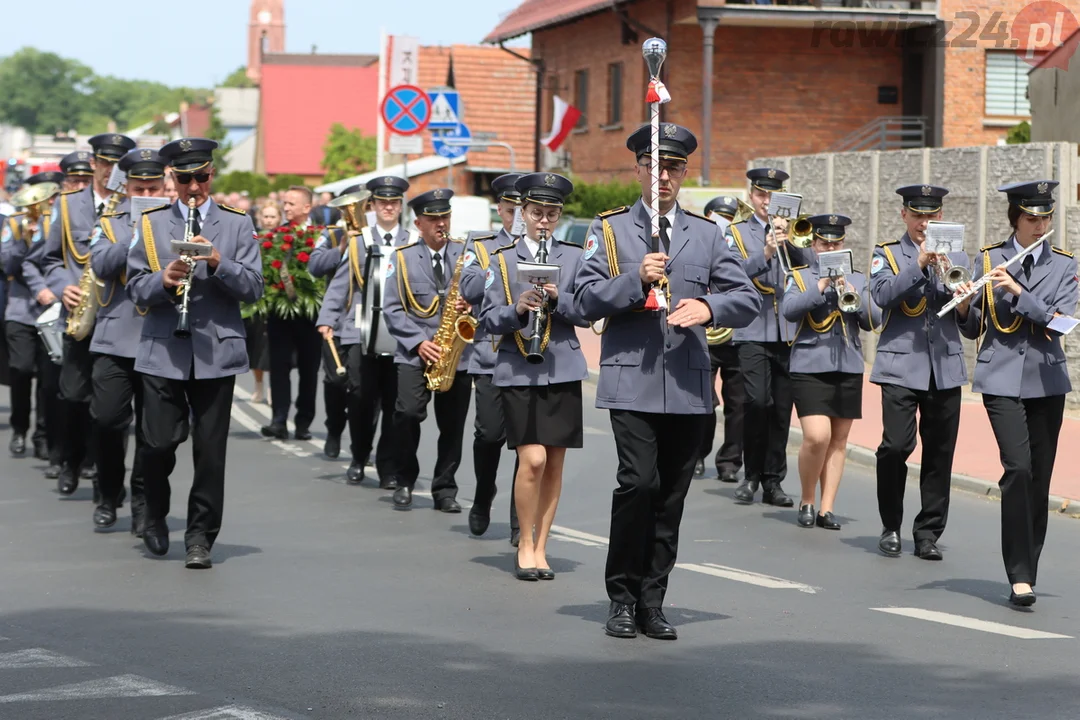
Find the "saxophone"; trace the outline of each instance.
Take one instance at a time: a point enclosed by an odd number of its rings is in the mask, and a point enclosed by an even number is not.
[[[445,392],[451,389],[455,379],[458,363],[466,345],[473,342],[478,321],[467,312],[457,313],[456,306],[460,296],[459,282],[464,265],[465,252],[463,251],[457,260],[451,282],[443,302],[443,308],[439,326],[432,342],[439,346],[441,352],[438,362],[428,364],[424,374],[427,382],[427,389],[434,392]],[[453,243],[445,232],[442,237]]]
[[[97,287],[103,286],[93,271],[89,253],[78,285],[81,295],[79,303],[68,315],[65,333],[77,341],[83,340],[92,333],[100,305],[100,299],[97,292]],[[113,213],[124,196],[121,192],[113,192],[102,212],[102,218]]]

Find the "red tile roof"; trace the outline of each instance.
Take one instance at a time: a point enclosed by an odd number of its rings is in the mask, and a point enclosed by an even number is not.
[[[1056,67],[1066,70],[1068,69],[1072,58],[1076,53],[1080,44],[1080,28],[1077,28],[1055,49],[1045,54],[1034,66],[1032,70],[1042,67]]]
[[[498,43],[543,28],[596,12],[612,6],[612,0],[524,0],[524,2],[504,18],[501,23],[484,38],[484,43]]]

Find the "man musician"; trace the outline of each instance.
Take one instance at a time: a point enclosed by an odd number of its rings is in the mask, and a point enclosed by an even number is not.
[[[877,496],[883,528],[879,543],[881,553],[894,557],[901,554],[900,530],[902,525],[908,460],[916,445],[916,414],[923,444],[920,477],[921,510],[912,524],[916,556],[928,560],[942,560],[942,554],[936,543],[944,531],[948,513],[952,467],[961,414],[962,388],[968,381],[956,311],[939,320],[936,313],[953,298],[953,292],[945,287],[940,270],[951,264],[969,270],[969,260],[963,252],[939,256],[926,246],[928,222],[942,218],[943,199],[950,190],[933,185],[910,185],[895,190],[904,199],[900,213],[907,231],[899,239],[880,243],[874,249],[870,272],[870,295],[885,314],[870,381],[881,386],[883,437],[876,454]]]
[[[447,350],[433,341],[445,313],[456,315],[468,309],[463,298],[454,306],[447,306],[446,300],[458,259],[465,250],[463,243],[451,240],[449,234],[453,190],[438,188],[416,196],[409,204],[421,239],[395,250],[385,278],[387,286],[384,316],[391,334],[397,342],[395,357],[398,379],[394,426],[397,433],[399,480],[393,499],[395,509],[408,510],[412,505],[412,493],[421,468],[417,457],[421,426],[427,415],[427,407],[432,396],[424,372]],[[439,432],[438,449],[431,488],[435,510],[447,513],[461,513],[457,500],[456,472],[460,464],[464,426],[471,397],[471,383],[467,371],[470,354],[467,347],[455,367],[447,370],[454,375],[450,389],[435,395],[434,408]]]
[[[111,133],[95,135],[89,141],[94,154],[91,163],[94,175],[92,183],[81,190],[66,191],[57,201],[49,234],[41,249],[41,265],[48,287],[61,299],[68,314],[73,313],[83,300],[80,281],[90,258],[89,240],[98,220],[104,212],[124,209],[124,199],[106,187],[114,166],[124,154],[135,148],[135,142],[127,136]],[[93,359],[91,355],[89,336],[79,340],[65,333],[63,359],[59,381],[60,397],[64,404],[61,438],[64,452],[64,463],[57,482],[59,492],[64,495],[71,495],[77,488],[81,470],[97,448],[90,416]],[[95,503],[99,499],[95,482]],[[36,248],[31,250],[31,258],[35,257]]]
[[[151,553],[162,557],[170,549],[166,519],[170,508],[170,476],[175,466],[177,447],[192,433],[194,476],[187,507],[186,568],[211,568],[210,551],[221,527],[224,498],[225,463],[235,377],[249,370],[240,304],[257,302],[263,291],[260,252],[253,223],[245,212],[215,203],[208,194],[214,177],[213,154],[217,142],[200,138],[184,138],[162,146],[160,155],[172,168],[179,195],[177,202],[145,213],[134,234],[128,254],[128,296],[136,306],[147,309],[133,367],[143,375],[144,410],[142,423],[145,446],[143,454],[146,513],[143,542]],[[194,242],[210,245],[209,253],[194,259],[194,267],[171,250],[170,241],[183,239],[190,228]],[[190,320],[190,337],[177,336],[179,311],[186,293]],[[195,208],[189,211],[189,200],[194,200]]]
[[[613,494],[606,574],[607,591],[611,604],[605,632],[613,637],[634,637],[639,627],[648,637],[674,640],[678,635],[662,611],[669,575],[676,562],[681,517],[711,403],[705,325],[739,328],[755,318],[761,299],[713,221],[683,211],[675,202],[697,139],[684,127],[663,123],[659,139],[659,238],[652,237],[648,205],[651,188],[651,127],[644,126],[628,137],[627,146],[635,155],[637,178],[644,195],[631,206],[601,213],[591,225],[576,279],[575,308],[589,323],[606,318],[601,344],[600,375],[596,390],[597,407],[609,410],[619,461],[617,486]],[[645,308],[653,293],[664,295],[670,312]]]

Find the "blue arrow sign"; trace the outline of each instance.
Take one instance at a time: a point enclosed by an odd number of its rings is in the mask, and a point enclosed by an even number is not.
[[[466,125],[459,122],[454,128],[437,132],[433,137],[433,146],[436,153],[442,157],[452,159],[465,155],[468,151],[471,138],[471,133]]]

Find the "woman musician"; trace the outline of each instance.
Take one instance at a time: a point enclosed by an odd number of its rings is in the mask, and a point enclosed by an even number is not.
[[[983,248],[976,260],[975,280],[989,274],[993,288],[984,287],[970,301],[970,308],[957,307],[962,332],[969,338],[983,337],[974,372],[973,390],[981,394],[998,446],[1004,473],[999,482],[1002,500],[1001,530],[1003,559],[1011,590],[1009,602],[1023,608],[1034,604],[1038,562],[1044,544],[1048,519],[1048,497],[1066,396],[1072,389],[1060,334],[1050,327],[1057,316],[1072,317],[1077,305],[1077,263],[1072,254],[1044,242],[1053,218],[1055,180],[1012,183],[997,189],[1008,196],[1008,220],[1013,232],[1005,241]],[[1005,263],[1026,251],[1020,262]]]
[[[521,530],[515,565],[516,578],[527,581],[554,579],[546,554],[546,544],[561,492],[563,467],[566,449],[583,447],[583,425],[581,383],[589,375],[574,328],[589,326],[574,310],[574,277],[582,251],[579,247],[552,241],[551,232],[559,220],[565,198],[574,188],[567,178],[551,173],[532,173],[517,179],[515,189],[520,193],[526,229],[525,237],[494,252],[486,273],[481,323],[498,344],[492,383],[501,390],[508,448],[516,449],[519,463],[514,494]],[[561,267],[559,283],[537,287],[517,281],[518,263],[540,262]],[[544,308],[538,319],[535,311]]]
[[[832,513],[846,458],[846,444],[853,420],[861,417],[864,362],[861,350],[860,328],[870,330],[869,300],[864,298],[865,276],[859,272],[844,276],[821,274],[818,257],[821,253],[844,249],[845,229],[852,221],[847,216],[832,214],[812,216],[814,255],[808,267],[793,269],[783,296],[781,311],[786,319],[797,324],[792,346],[790,362],[794,402],[804,435],[799,455],[801,494],[797,521],[800,526],[839,530],[841,526]],[[821,487],[820,512],[815,513],[815,500],[819,482]]]

